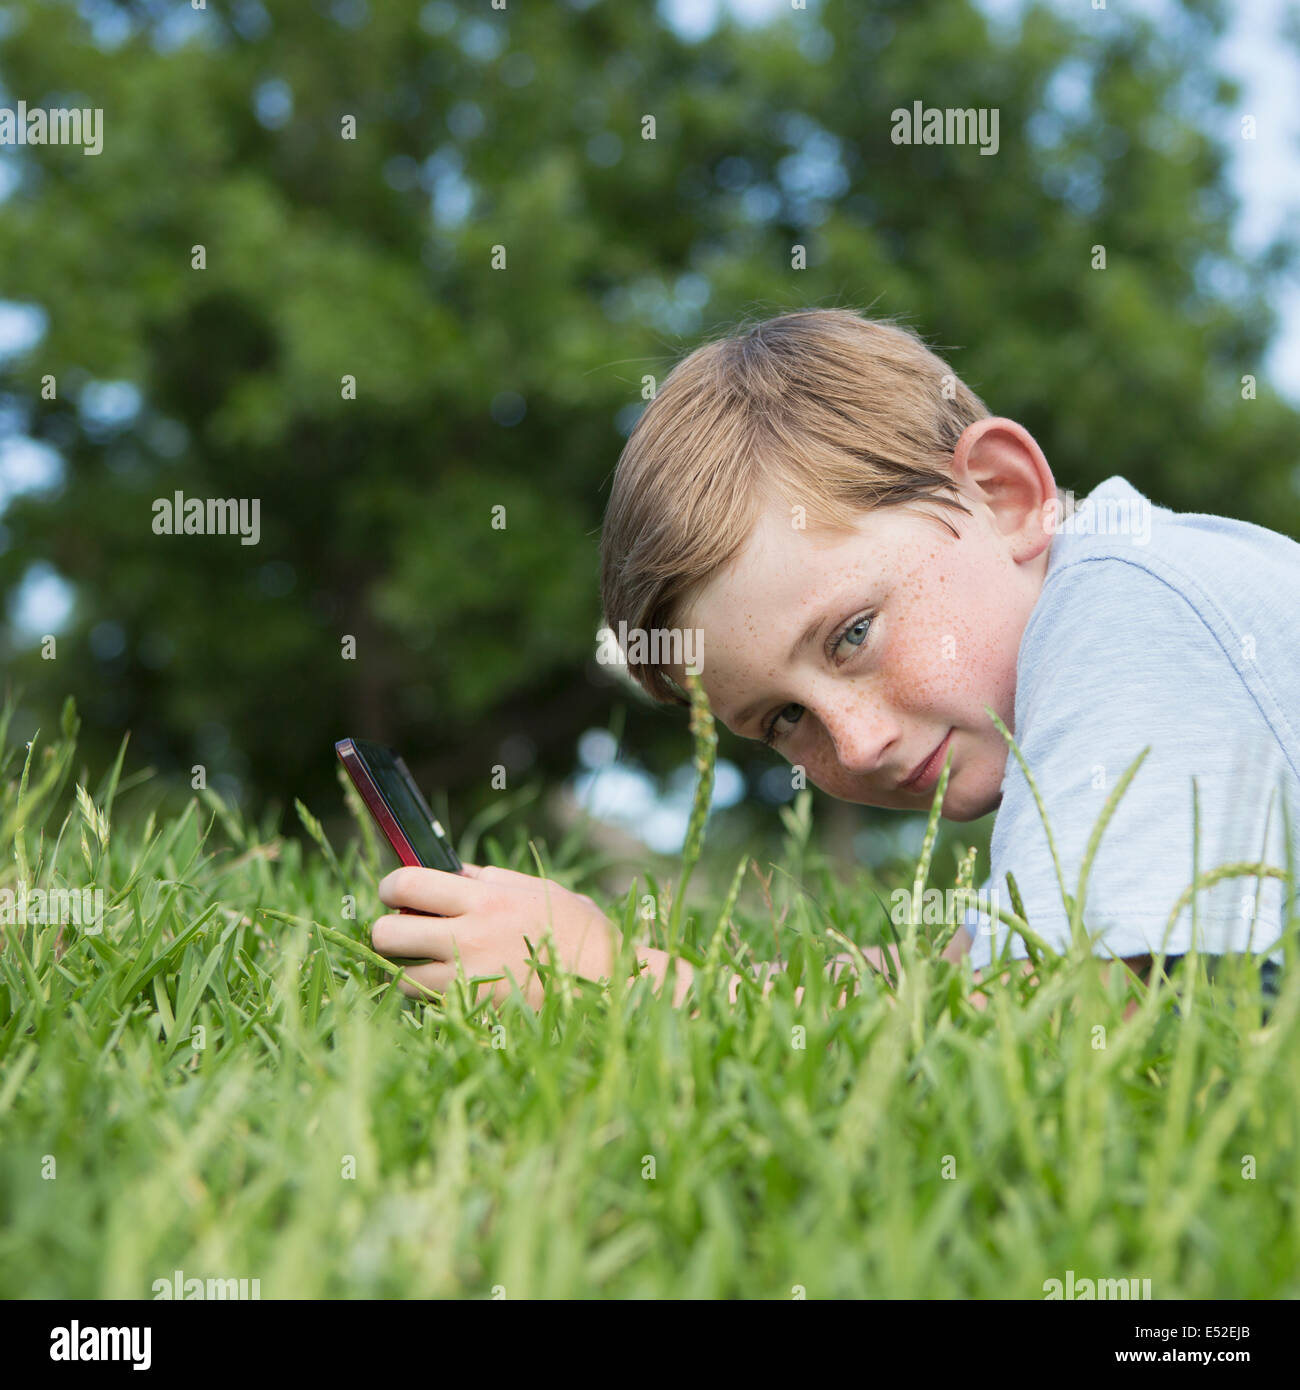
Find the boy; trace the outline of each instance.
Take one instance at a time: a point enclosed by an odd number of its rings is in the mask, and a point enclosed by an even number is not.
[[[1110,478],[1077,508],[1058,490],[1042,452],[1023,426],[997,417],[911,332],[839,309],[786,314],[696,350],[675,368],[632,432],[617,468],[603,536],[603,598],[609,628],[648,633],[693,629],[713,713],[735,733],[768,743],[822,789],[842,800],[924,812],[946,757],[952,762],[941,814],[963,822],[996,810],[986,906],[1013,872],[1031,929],[1060,952],[1071,944],[1062,888],[1074,895],[1092,829],[1119,777],[1150,744],[1095,854],[1087,884],[1085,921],[1097,952],[1142,971],[1161,950],[1174,959],[1191,947],[1191,900],[1175,911],[1193,876],[1193,776],[1198,788],[1198,872],[1231,862],[1286,867],[1282,797],[1300,847],[1300,544],[1257,525],[1154,507],[1121,478]],[[375,923],[376,948],[397,956],[429,955],[410,975],[433,990],[450,984],[459,945],[469,974],[527,974],[521,937],[550,918],[559,952],[578,974],[609,974],[613,946],[604,920],[588,901],[530,876],[470,868],[471,883],[423,870],[399,870],[380,886],[385,903],[450,914],[436,929],[391,916]],[[1274,951],[1287,916],[1281,879],[1264,873],[1212,882],[1195,897],[1200,952]],[[969,914],[945,955],[969,953],[978,979],[1002,946],[1008,928],[984,914]],[[684,669],[630,661],[629,671],[656,699],[683,702]],[[1016,738],[1044,801],[1054,852],[1023,773],[987,712],[992,709]],[[669,968],[663,951],[637,951],[658,980]],[[678,961],[673,1000],[684,997],[691,972]],[[1025,945],[1014,937],[1009,955],[1025,961]]]

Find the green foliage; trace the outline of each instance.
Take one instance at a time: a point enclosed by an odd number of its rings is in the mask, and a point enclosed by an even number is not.
[[[806,799],[791,811],[788,849],[747,894],[743,858],[724,900],[692,909],[696,987],[682,1010],[629,971],[602,988],[555,975],[538,1014],[517,995],[496,1009],[454,989],[436,1006],[406,1001],[392,984],[396,968],[369,950],[364,925],[378,910],[372,840],[334,848],[311,810],[299,808],[315,845],[259,833],[215,797],[194,798],[182,815],[134,827],[118,762],[102,780],[66,787],[76,721],[72,710],[59,741],[5,754],[0,890],[13,890],[21,844],[34,887],[100,888],[106,904],[99,930],[8,921],[0,930],[0,1290],[6,1297],[152,1297],[157,1279],[258,1278],[261,1297],[757,1298],[1042,1298],[1047,1278],[1149,1277],[1154,1298],[1293,1298],[1300,1294],[1294,1158],[1300,1124],[1300,971],[1290,970],[1269,1019],[1261,1018],[1258,974],[1243,960],[1148,989],[1077,952],[1043,961],[1038,977],[986,981],[987,1010],[972,1007],[969,978],[909,928],[893,983],[872,973],[859,951],[888,930],[871,875],[840,883],[810,833]],[[728,1002],[731,972],[770,956],[772,939],[789,957],[766,993],[753,981]],[[840,937],[856,950],[862,975],[828,979],[826,943]],[[636,924],[636,889],[607,908],[630,931]],[[585,866],[547,864],[566,883],[581,886]],[[84,825],[89,861],[73,841]]]
[[[1268,392],[1240,399],[1273,330],[1270,288],[1292,253],[1284,244],[1248,264],[1229,243],[1233,206],[1225,171],[1232,93],[1211,67],[1219,5],[1185,3],[1167,25],[1086,11],[1077,24],[1039,4],[1015,31],[993,30],[971,0],[830,5],[684,43],[649,0],[577,10],[557,3],[490,12],[401,0],[367,6],[358,24],[339,6],[211,4],[203,11],[15,0],[0,39],[5,90],[33,105],[75,92],[105,112],[103,154],[50,146],[6,152],[20,176],[0,219],[0,296],[44,306],[49,328],[39,347],[4,368],[2,390],[67,464],[57,495],[23,495],[6,509],[0,587],[10,592],[33,560],[48,561],[77,586],[77,612],[54,664],[11,648],[2,654],[29,689],[25,728],[47,722],[67,689],[77,692],[90,749],[105,758],[127,727],[159,767],[227,772],[281,799],[332,794],[328,744],[349,731],[399,743],[428,780],[469,798],[485,788],[507,734],[532,741],[541,771],[569,770],[574,737],[623,697],[592,661],[597,612],[596,540],[607,478],[652,374],[660,382],[679,353],[746,314],[837,302],[902,316],[933,338],[996,412],[1021,419],[1042,442],[1060,483],[1079,492],[1118,471],[1159,502],[1244,517],[1300,534],[1300,501],[1291,483],[1297,415]],[[890,111],[913,103],[999,108],[1000,152],[892,143]],[[188,496],[260,498],[262,540],[153,535],[151,501],[179,489]],[[129,379],[144,393],[141,415],[117,429],[93,425],[78,408],[90,379]],[[647,755],[675,740],[674,722],[635,705],[625,745]],[[283,123],[258,121],[256,99],[269,80],[286,83],[293,108]],[[93,41],[91,10],[118,12],[128,34],[109,50]],[[122,654],[97,658],[85,638],[105,620],[123,627]],[[808,270],[789,269],[793,245],[807,247]]]

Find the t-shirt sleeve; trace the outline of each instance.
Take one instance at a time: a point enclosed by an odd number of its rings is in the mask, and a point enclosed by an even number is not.
[[[1235,668],[1232,657],[1181,591],[1145,567],[1112,557],[1081,560],[1048,578],[1022,639],[1018,662],[1015,736],[1044,803],[1067,892],[1075,897],[1090,835],[1117,783],[1145,746],[1151,746],[1104,831],[1089,872],[1082,919],[1100,957],[1187,952],[1192,940],[1192,906],[1184,906],[1167,933],[1173,907],[1193,880],[1193,778],[1199,807],[1198,873],[1229,863],[1264,861],[1284,871],[1287,864],[1282,802],[1285,797],[1295,833],[1300,796],[1281,742]],[[1014,875],[1030,929],[1060,953],[1070,948],[1069,920],[1039,809],[1015,755],[1009,750],[983,894],[1002,909],[1014,910],[1004,876]],[[1275,947],[1283,929],[1284,885],[1279,878],[1253,875],[1225,878],[1196,894],[1196,932],[1201,952],[1267,951]],[[1026,957],[1024,939],[986,914],[967,916],[973,967],[984,970],[1010,934],[1009,956]]]

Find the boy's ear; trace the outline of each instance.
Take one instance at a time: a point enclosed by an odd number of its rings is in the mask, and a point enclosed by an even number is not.
[[[999,530],[1009,537],[1023,535],[1027,542],[1050,539],[1043,521],[1057,498],[1056,484],[1043,452],[1031,434],[1020,423],[1001,417],[990,417],[972,423],[962,434],[953,453],[952,473],[957,486],[967,498],[987,505]]]

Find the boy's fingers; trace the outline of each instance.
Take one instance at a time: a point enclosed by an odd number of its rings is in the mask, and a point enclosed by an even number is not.
[[[521,874],[516,871],[491,865],[483,866],[464,864],[463,868],[466,876],[481,880],[488,883],[508,883],[522,879],[530,883],[539,882],[534,876]]]
[[[483,889],[466,876],[434,869],[408,866],[392,871],[378,884],[378,893],[382,902],[388,907],[405,907],[444,916],[458,915],[470,910]]]
[[[883,974],[897,974],[901,967],[897,948],[891,944],[884,947],[867,947],[859,948],[867,964]],[[885,956],[886,949],[890,955],[887,963]]]
[[[442,995],[451,989],[456,978],[456,968],[454,964],[436,963],[408,967],[398,981],[401,992],[411,998],[428,999],[427,991],[433,991]],[[416,981],[423,989],[416,988],[410,981]]]
[[[533,875],[497,866],[475,866],[471,875],[488,884],[498,884],[512,887],[519,886],[534,888],[540,883],[545,881]]]
[[[382,956],[454,962],[455,956],[452,932],[437,918],[417,920],[408,915],[386,915],[375,920],[371,926],[371,945]]]

